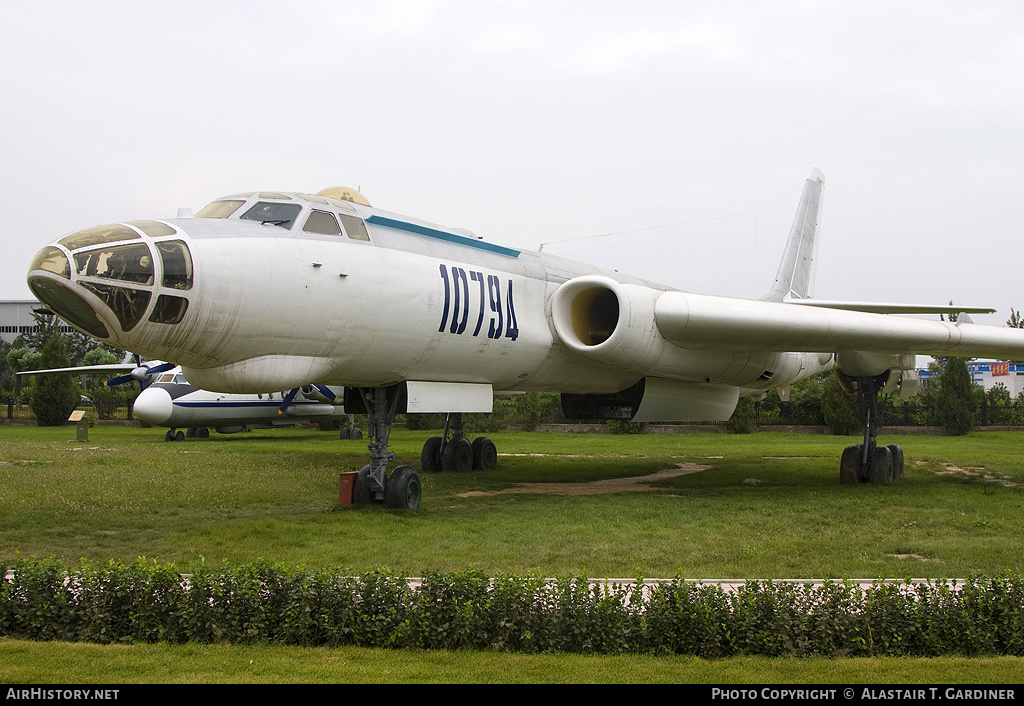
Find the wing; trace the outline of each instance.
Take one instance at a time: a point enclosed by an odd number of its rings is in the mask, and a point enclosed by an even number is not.
[[[671,343],[682,348],[822,352],[861,351],[1015,359],[1024,357],[1024,330],[963,323],[914,319],[875,313],[761,301],[740,300],[670,291],[658,296],[655,313],[658,331]]]

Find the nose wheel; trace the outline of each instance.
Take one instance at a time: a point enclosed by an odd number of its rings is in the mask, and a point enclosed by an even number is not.
[[[369,431],[370,443],[368,447],[371,457],[370,463],[358,472],[353,488],[352,503],[359,504],[381,503],[391,508],[417,510],[421,503],[421,486],[418,474],[411,466],[404,465],[395,468],[389,479],[386,466],[396,457],[388,450],[389,438],[396,412],[405,391],[398,385],[389,387],[357,388],[360,399],[365,406],[369,421]]]

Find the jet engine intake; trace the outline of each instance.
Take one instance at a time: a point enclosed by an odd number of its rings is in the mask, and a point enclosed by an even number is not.
[[[661,292],[641,285],[624,284],[603,276],[582,276],[562,284],[552,297],[552,319],[556,334],[562,343],[569,348],[594,360],[626,370],[644,371],[661,356],[665,342],[655,325],[654,306]]]

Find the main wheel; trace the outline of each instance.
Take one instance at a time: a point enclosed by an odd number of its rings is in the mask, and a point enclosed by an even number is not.
[[[497,457],[496,446],[490,438],[486,437],[478,437],[472,442],[473,464],[472,466],[473,470],[491,470],[497,467]]]
[[[185,435],[183,431],[177,431],[175,435],[174,436],[174,440],[179,442],[184,440],[185,439]]]
[[[385,499],[386,505],[391,508],[416,510],[420,508],[421,498],[421,487],[418,475],[411,466],[399,466],[392,474],[387,484]]]
[[[374,495],[371,489],[370,476],[370,464],[360,468],[353,486],[352,497],[353,504],[372,504],[375,500]],[[388,485],[387,474],[385,473],[384,483],[387,490]]]
[[[840,480],[841,484],[852,484],[857,485],[860,481],[860,469],[862,449],[862,445],[852,445],[845,448],[841,457],[840,470]]]
[[[869,470],[868,468],[869,481],[873,484],[891,484],[893,477],[893,464],[892,455],[888,447],[876,447],[872,452],[869,458]]]
[[[168,429],[165,435],[165,442],[171,442],[175,440],[175,429]]]
[[[901,446],[896,444],[892,444],[887,447],[890,451],[893,462],[893,479],[902,479],[904,476],[904,455]]]
[[[473,469],[473,451],[472,446],[468,439],[461,437],[449,442],[445,448],[442,455],[442,468],[446,471],[467,472]]]
[[[431,437],[425,443],[421,452],[421,468],[426,472],[435,473],[442,471],[442,462],[440,450],[442,443],[442,437]]]

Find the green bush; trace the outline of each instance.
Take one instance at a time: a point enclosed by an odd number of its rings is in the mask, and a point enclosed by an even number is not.
[[[260,563],[238,567],[201,567],[190,575],[179,575],[172,566],[140,560],[134,564],[82,565],[75,570],[53,559],[0,562],[0,571],[13,573],[0,582],[0,635],[13,638],[114,643],[174,642],[269,644],[530,652],[681,654],[711,659],[736,655],[804,657],[994,655],[1024,655],[1024,576],[1012,574],[994,578],[974,577],[957,586],[940,579],[924,583],[878,582],[864,590],[848,582],[827,581],[820,585],[796,582],[749,581],[735,591],[680,579],[646,588],[638,582],[608,585],[577,578],[501,577],[491,579],[477,572],[425,575],[417,585],[382,571],[354,577]]]

